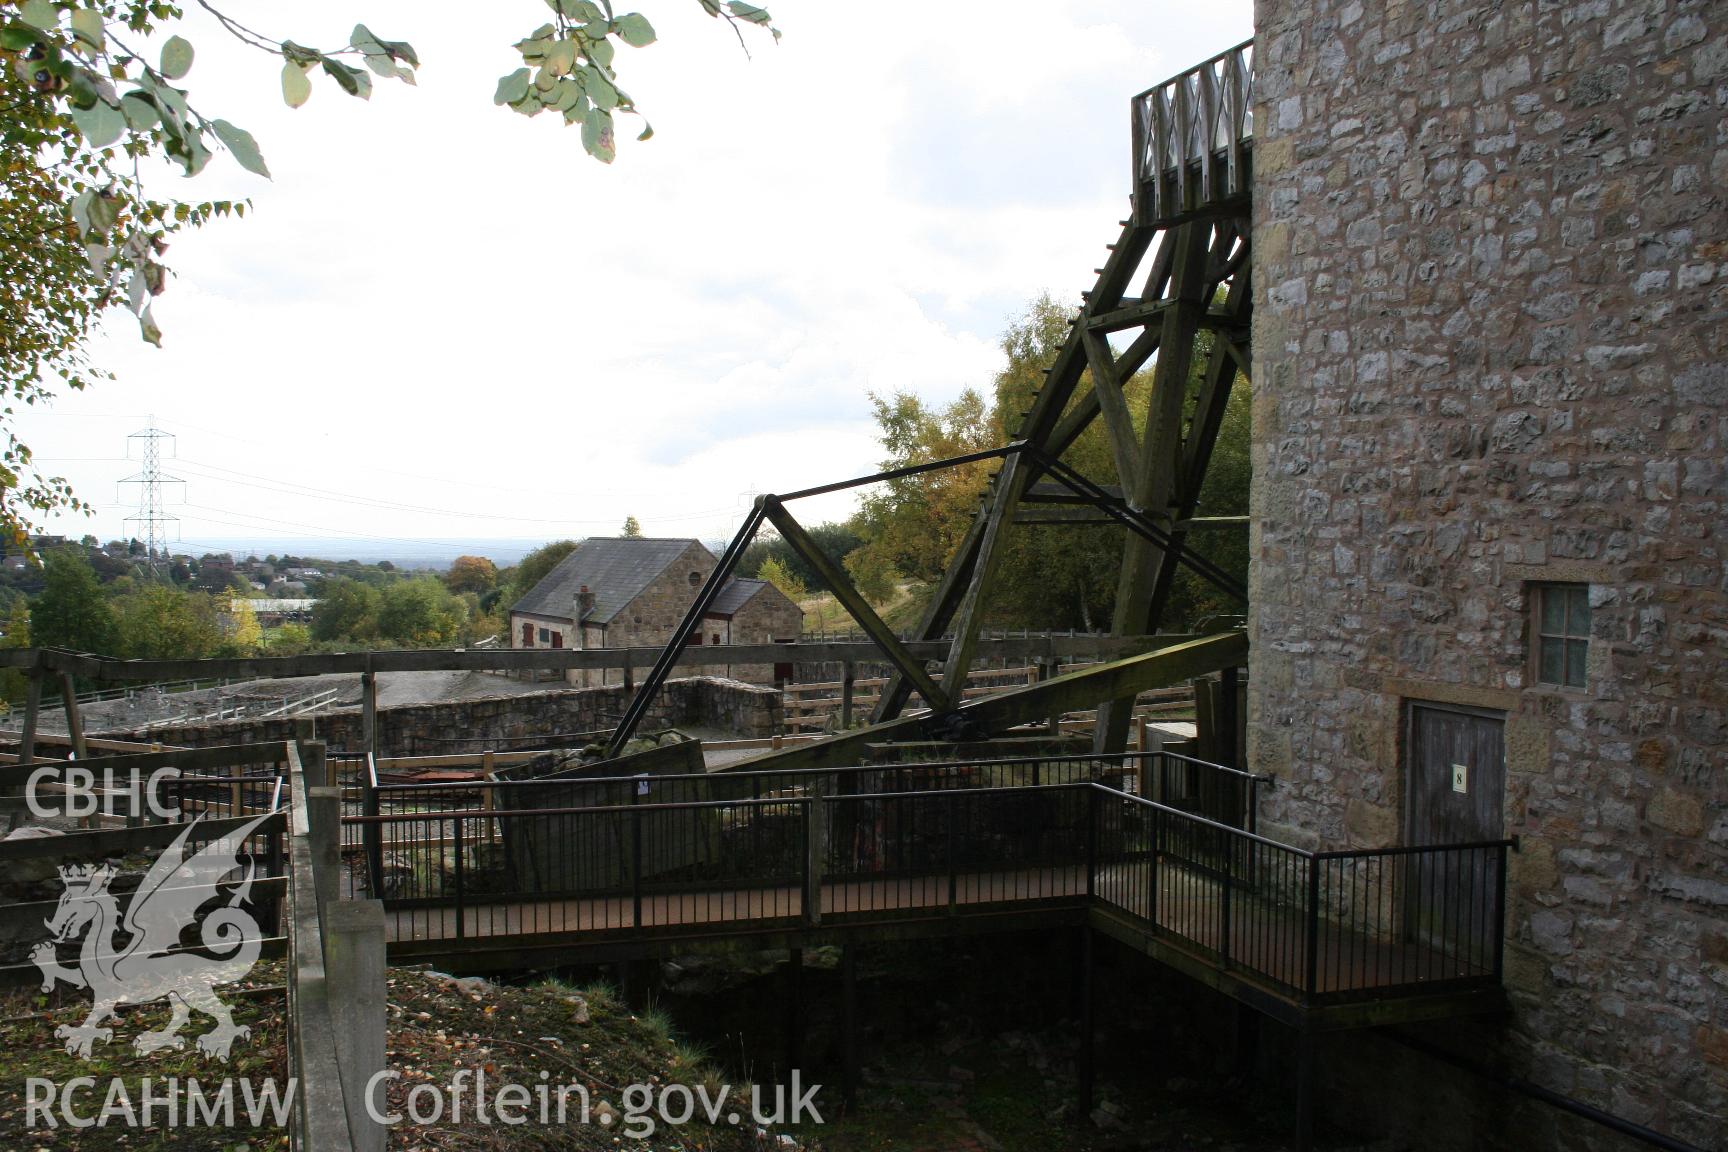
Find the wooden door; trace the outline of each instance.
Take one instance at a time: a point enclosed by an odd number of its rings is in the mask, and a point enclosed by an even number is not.
[[[1505,791],[1504,714],[1449,705],[1413,702],[1408,707],[1405,777],[1407,845],[1420,846],[1477,844],[1503,838]],[[1405,922],[1407,931],[1440,954],[1443,968],[1432,975],[1459,975],[1458,963],[1478,969],[1491,965],[1499,910],[1500,855],[1490,848],[1415,855],[1405,873]]]
[[[1415,702],[1409,705],[1406,776],[1407,843],[1414,845],[1451,844],[1496,840],[1503,836],[1505,780],[1503,714],[1474,709]]]

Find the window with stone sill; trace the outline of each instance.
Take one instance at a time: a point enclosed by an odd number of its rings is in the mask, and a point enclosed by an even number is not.
[[[1587,686],[1586,673],[1590,626],[1589,584],[1579,583],[1540,583],[1532,585],[1531,603],[1533,618],[1535,680],[1538,684],[1581,689]]]

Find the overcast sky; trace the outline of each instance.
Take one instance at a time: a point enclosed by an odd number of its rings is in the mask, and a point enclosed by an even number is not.
[[[359,15],[380,36],[412,41],[423,60],[417,88],[380,81],[369,104],[346,97],[321,75],[305,108],[281,104],[277,63],[190,19],[199,59],[185,81],[198,108],[252,130],[275,179],[254,179],[221,155],[195,180],[163,175],[153,190],[192,199],[251,197],[254,211],[178,241],[168,256],[177,277],[156,307],[165,348],[143,346],[129,314],[114,315],[93,353],[119,379],[20,418],[21,437],[99,513],[55,520],[53,530],[117,538],[138,497],[115,483],[139,467],[123,454],[150,417],[178,437],[171,500],[185,546],[234,537],[378,538],[407,541],[612,535],[630,514],[652,535],[728,536],[755,492],[790,490],[873,470],[880,456],[866,394],[910,390],[937,404],[988,382],[1000,363],[999,332],[1040,290],[1078,301],[1127,210],[1129,96],[1251,35],[1251,3],[986,1],[891,5],[781,0],[769,5],[785,39],[746,34],[751,56],[692,0],[644,0],[661,42],[619,54],[620,80],[655,126],[654,140],[638,145],[625,117],[617,163],[600,166],[551,114],[529,120],[490,103],[497,77],[521,63],[510,45],[545,19],[540,0],[451,5],[361,0],[281,6],[235,0],[231,12],[268,34],[333,48]],[[849,497],[797,508],[808,523],[845,516]]]

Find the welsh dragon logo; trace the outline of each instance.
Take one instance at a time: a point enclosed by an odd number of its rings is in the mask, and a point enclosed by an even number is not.
[[[217,885],[243,867],[238,853],[246,838],[267,818],[267,814],[202,847],[188,859],[185,845],[199,822],[195,819],[152,865],[121,915],[116,896],[107,890],[116,873],[113,866],[60,868],[65,890],[52,917],[45,922],[53,938],[37,945],[30,957],[43,974],[43,992],[51,991],[56,981],[91,990],[95,1001],[82,1026],[62,1025],[56,1031],[69,1053],[89,1061],[95,1041],[110,1042],[114,1029],[103,1026],[120,1004],[144,1004],[168,998],[172,1015],[165,1029],[139,1033],[132,1045],[140,1056],[164,1049],[183,1050],[187,1041],[179,1034],[194,1010],[215,1020],[216,1026],[196,1039],[198,1050],[225,1062],[236,1039],[248,1037],[250,1029],[234,1024],[229,1007],[215,995],[214,987],[244,978],[260,954],[261,933],[255,918],[240,906],[249,901],[254,869],[248,861],[245,874],[224,905],[209,911],[198,925],[203,948],[215,956],[179,951],[183,929],[197,921],[200,908],[222,895]],[[56,946],[76,940],[84,932],[76,970],[59,964]],[[125,943],[117,941],[117,930],[125,933]]]

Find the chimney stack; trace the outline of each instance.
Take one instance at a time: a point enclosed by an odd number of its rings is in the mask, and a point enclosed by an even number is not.
[[[582,585],[576,597],[577,617],[578,622],[584,620],[595,610],[596,598],[586,585]]]

